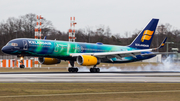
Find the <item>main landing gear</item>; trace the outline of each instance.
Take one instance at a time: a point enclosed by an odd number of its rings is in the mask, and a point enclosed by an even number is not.
[[[71,66],[71,67],[68,68],[68,71],[72,73],[74,73],[78,72],[78,68],[76,67],[74,67],[74,61],[69,61]],[[95,67],[97,66],[96,65],[92,68],[90,68],[90,72],[93,73],[99,73],[100,71],[100,69]]]
[[[74,73],[78,72],[78,68],[76,67],[74,67],[74,61],[69,61],[71,66],[71,67],[68,68],[68,71]]]
[[[96,65],[92,68],[90,68],[90,72],[93,73],[99,73],[100,71],[100,69],[95,67],[97,66]]]
[[[23,62],[24,57],[20,57],[20,68],[25,68],[25,66]]]
[[[71,67],[67,69],[69,70],[67,71],[74,73],[78,72],[78,68]]]

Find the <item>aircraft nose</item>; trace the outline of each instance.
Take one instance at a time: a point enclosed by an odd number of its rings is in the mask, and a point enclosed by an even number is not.
[[[4,47],[0,50],[4,53],[5,53],[5,49]]]
[[[9,47],[5,46],[1,49],[2,52],[7,53],[11,50]]]

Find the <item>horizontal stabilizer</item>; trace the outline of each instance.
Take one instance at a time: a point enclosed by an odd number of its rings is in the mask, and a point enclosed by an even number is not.
[[[160,48],[164,47],[165,43],[167,39],[167,37],[166,37],[158,48],[154,48],[154,50],[160,49]]]
[[[141,54],[141,56],[148,56],[161,54],[177,54],[177,52],[153,52],[155,53],[147,54]]]

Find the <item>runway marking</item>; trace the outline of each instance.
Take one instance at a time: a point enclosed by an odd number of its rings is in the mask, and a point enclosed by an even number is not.
[[[68,73],[64,74],[0,74],[0,82],[14,82],[12,83],[19,82],[129,82],[127,83],[132,82],[174,82],[172,83],[178,82],[179,84],[180,80],[180,77],[176,77],[176,76],[180,76],[180,73],[160,73],[153,73],[149,74],[145,73],[124,74],[110,73],[103,73],[99,74],[93,73],[95,74],[85,73],[78,74],[72,73],[74,74]],[[177,75],[175,76],[171,77],[173,76],[171,75]]]
[[[89,93],[72,93],[58,94],[49,94],[35,95],[19,95],[5,96],[0,96],[0,98],[7,98],[12,97],[10,98],[15,97],[32,97],[47,96],[55,96],[70,95],[89,95],[100,94],[98,95],[103,94],[130,94],[134,93],[132,94],[136,93],[134,94],[139,93],[165,93],[176,92],[180,92],[180,90],[167,90],[165,91],[139,91],[125,92],[103,92]]]

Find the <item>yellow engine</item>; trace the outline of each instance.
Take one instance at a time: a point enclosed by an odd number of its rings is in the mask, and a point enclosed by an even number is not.
[[[100,63],[98,59],[94,56],[86,55],[82,55],[77,57],[77,62],[79,65],[86,66],[91,66],[98,65]]]
[[[62,61],[60,59],[54,58],[49,58],[39,57],[38,59],[41,64],[50,65],[54,64],[58,64]]]

